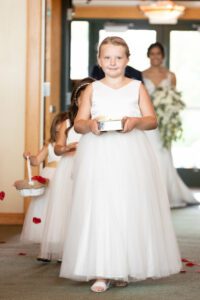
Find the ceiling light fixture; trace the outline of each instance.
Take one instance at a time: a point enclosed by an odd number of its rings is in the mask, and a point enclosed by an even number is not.
[[[150,25],[151,24],[176,24],[178,20],[178,19],[183,13],[185,9],[185,7],[181,5],[177,5],[172,1],[168,1],[162,0],[164,1],[159,1],[153,2],[148,5],[142,6],[140,6],[140,8],[144,14],[148,17]]]

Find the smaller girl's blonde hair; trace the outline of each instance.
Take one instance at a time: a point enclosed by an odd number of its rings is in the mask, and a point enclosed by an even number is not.
[[[107,37],[103,40],[99,46],[98,53],[98,57],[100,57],[100,53],[103,45],[105,45],[109,44],[117,46],[121,46],[125,48],[125,53],[128,59],[130,55],[130,53],[129,48],[127,44],[124,39],[120,38],[122,37],[114,36],[110,36],[112,37]]]

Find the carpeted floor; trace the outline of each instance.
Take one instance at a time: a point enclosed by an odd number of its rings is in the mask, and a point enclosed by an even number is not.
[[[125,288],[112,288],[105,293],[97,294],[90,292],[89,283],[83,283],[75,282],[58,277],[59,273],[60,264],[56,262],[52,262],[47,264],[39,262],[36,259],[38,252],[38,245],[27,245],[19,242],[19,237],[21,230],[21,226],[14,226],[0,225],[0,300],[94,300],[98,299],[109,300],[176,300],[196,300],[200,299],[200,207],[194,206],[188,208],[172,210],[172,216],[180,247],[182,257],[195,263],[194,265],[190,262],[188,266],[183,262],[183,268],[186,272],[175,275],[170,277],[157,280],[150,279],[145,281],[134,283]]]

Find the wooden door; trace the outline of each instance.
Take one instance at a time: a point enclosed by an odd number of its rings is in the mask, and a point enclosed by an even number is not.
[[[33,153],[37,153],[42,146],[43,142],[49,138],[49,131],[52,120],[54,116],[60,109],[60,93],[61,53],[61,0],[27,0],[27,57],[26,80],[26,117],[25,124],[25,150],[29,150]],[[26,213],[30,200],[29,198],[25,198],[24,203],[24,213]],[[44,93],[45,82],[47,81],[46,86],[50,88],[46,95]],[[38,174],[39,172],[39,168],[33,168],[33,175]],[[25,176],[27,177],[26,164],[25,166]]]

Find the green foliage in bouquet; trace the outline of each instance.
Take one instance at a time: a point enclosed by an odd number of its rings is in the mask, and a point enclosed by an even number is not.
[[[181,138],[183,130],[182,127],[182,123],[180,113],[185,107],[184,103],[181,99],[181,93],[177,91],[173,88],[167,88],[159,87],[155,89],[152,95],[151,95],[155,111],[157,115],[158,125],[163,145],[166,148],[170,148],[173,141],[175,141]]]

